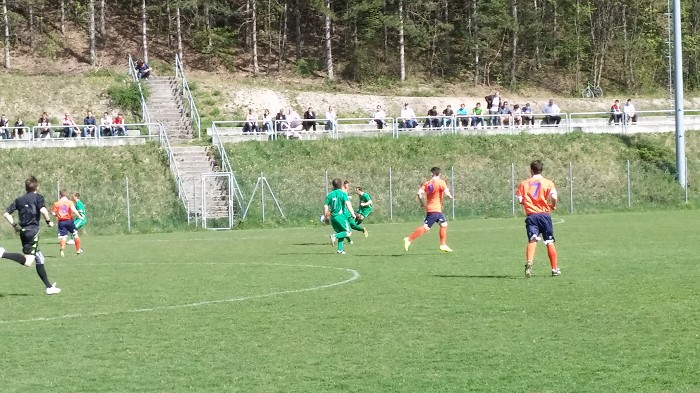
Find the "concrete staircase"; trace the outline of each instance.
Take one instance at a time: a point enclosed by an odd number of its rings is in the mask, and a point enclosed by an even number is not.
[[[202,219],[202,183],[203,175],[214,174],[220,171],[211,146],[201,146],[189,144],[195,136],[191,122],[183,105],[181,89],[174,77],[151,77],[146,82],[149,87],[151,94],[146,104],[148,109],[151,123],[162,123],[169,140],[174,159],[174,163],[181,180],[190,213],[190,219]],[[225,219],[229,217],[229,196],[231,191],[224,177],[208,178],[205,184],[206,190],[207,219]],[[226,224],[214,223],[213,226],[220,227]]]

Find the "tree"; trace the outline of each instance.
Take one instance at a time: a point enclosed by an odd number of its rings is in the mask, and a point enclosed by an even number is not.
[[[90,65],[94,67],[96,64],[96,45],[95,22],[95,0],[89,0],[89,54],[89,59]]]
[[[142,0],[142,28],[142,39],[143,61],[148,63],[148,48],[147,25],[147,17],[146,0]]]
[[[403,4],[403,0],[398,0],[399,7],[398,11],[399,17],[399,54],[400,80],[404,82],[406,78],[405,63],[405,48],[404,25]]]
[[[258,52],[257,31],[257,0],[251,0],[251,34],[252,54],[252,58],[253,72],[254,76],[259,76]]]
[[[182,38],[181,15],[181,4],[179,0],[178,0],[176,6],[176,26],[177,34],[176,32],[177,38],[177,54],[181,61],[183,61],[183,49]]]
[[[325,35],[324,39],[326,46],[326,64],[328,79],[332,81],[335,79],[334,74],[333,65],[331,33],[331,0],[326,0],[325,25]]]
[[[100,34],[104,40],[105,36],[106,38],[106,0],[100,0]]]
[[[10,61],[10,39],[9,24],[7,4],[7,0],[2,0],[3,23],[4,27],[4,66],[6,69],[10,69],[11,62]]]

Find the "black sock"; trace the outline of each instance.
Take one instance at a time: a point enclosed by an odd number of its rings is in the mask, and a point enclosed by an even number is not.
[[[37,273],[47,288],[48,288],[52,286],[48,279],[44,264],[41,264],[37,263],[36,265],[36,269]]]
[[[24,255],[19,253],[14,253],[4,252],[2,256],[2,258],[8,259],[16,262],[22,265],[24,265],[26,259]]]

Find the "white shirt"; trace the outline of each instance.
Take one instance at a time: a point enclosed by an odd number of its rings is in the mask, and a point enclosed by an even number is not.
[[[329,111],[325,113],[325,115],[326,119],[331,121],[335,121],[336,117],[337,116],[335,111]]]
[[[409,108],[402,109],[401,114],[401,118],[404,119],[415,119],[416,116],[415,113],[412,108],[409,107]]]
[[[497,112],[499,109],[501,101],[501,97],[499,96],[495,96],[495,94],[492,98],[492,105],[489,111],[493,112]]]
[[[560,108],[554,103],[551,105],[546,105],[543,110],[544,113],[547,114],[551,114],[555,115],[560,113]]]
[[[634,116],[635,112],[635,108],[633,104],[631,103],[627,103],[623,108],[623,112],[629,115],[630,116]]]
[[[112,124],[112,120],[110,116],[106,116],[108,117],[102,117],[100,120],[100,124],[106,126],[106,125],[110,125]]]
[[[386,118],[386,112],[382,110],[378,110],[374,112],[373,119],[380,120],[384,120],[382,119]],[[403,115],[403,110],[402,112],[402,117]]]

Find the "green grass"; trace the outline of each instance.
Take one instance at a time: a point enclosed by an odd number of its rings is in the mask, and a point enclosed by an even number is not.
[[[3,149],[0,158],[0,165],[3,169],[3,174],[0,178],[0,206],[5,207],[18,196],[24,193],[24,179],[33,174],[40,182],[40,193],[45,196],[47,205],[57,200],[58,188],[64,188],[71,192],[79,192],[86,206],[92,233],[96,234],[123,233],[128,230],[126,187],[127,177],[129,182],[129,198],[132,230],[138,232],[149,232],[168,231],[186,227],[186,215],[177,197],[174,184],[163,154],[158,145],[150,143],[143,145],[111,147],[51,148],[27,149]],[[0,225],[0,236],[10,234],[12,228],[7,225]]]
[[[684,191],[675,182],[675,160],[672,134],[628,137],[572,133],[564,135],[531,135],[472,137],[461,136],[381,138],[347,138],[342,140],[254,142],[227,145],[227,152],[244,195],[249,199],[260,171],[264,173],[280,203],[287,219],[282,219],[275,212],[268,193],[266,223],[283,225],[311,225],[319,211],[316,201],[326,196],[325,171],[330,179],[337,177],[348,179],[355,185],[364,187],[371,194],[375,207],[374,220],[388,222],[392,212],[394,221],[416,220],[422,215],[415,205],[415,193],[421,181],[426,179],[432,166],[440,166],[456,196],[455,213],[458,218],[481,217],[507,217],[512,215],[512,195],[511,164],[515,164],[515,182],[529,176],[529,163],[534,159],[543,159],[546,173],[558,186],[561,206],[569,208],[573,191],[573,211],[579,213],[586,213],[627,209],[627,160],[630,160],[631,206],[639,210],[686,207]],[[690,207],[700,201],[700,185],[692,180],[700,175],[700,134],[689,132],[686,138],[689,159]],[[258,193],[249,213],[250,218],[244,226],[260,226],[261,206]],[[392,204],[389,193],[389,167],[392,171]],[[569,163],[573,164],[573,183],[569,178]]]
[[[370,238],[357,238],[346,256],[337,256],[325,238],[330,227],[105,237],[83,236],[84,255],[60,259],[53,234],[43,232],[43,245],[49,276],[64,289],[60,296],[46,297],[34,272],[5,260],[0,265],[0,334],[3,338],[2,392],[62,391],[67,392],[693,392],[700,389],[697,290],[700,271],[695,255],[699,211],[568,216],[555,227],[562,277],[551,278],[543,246],[538,249],[533,279],[522,277],[525,235],[521,219],[451,221],[448,236],[453,254],[438,254],[436,230],[416,240],[407,254],[400,241],[419,223],[373,225],[369,219]],[[1,245],[14,251],[19,245],[17,239],[5,239]]]

